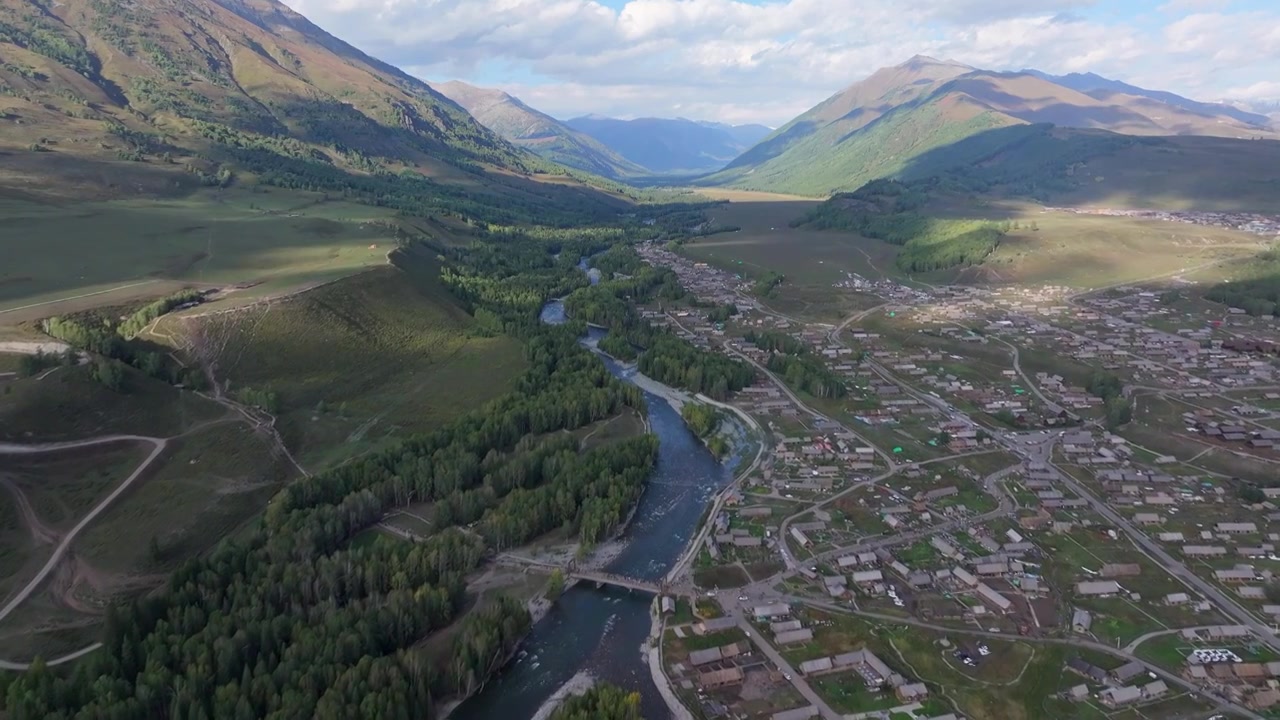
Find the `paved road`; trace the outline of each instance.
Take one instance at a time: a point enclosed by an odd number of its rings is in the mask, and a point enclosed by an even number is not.
[[[799,673],[777,650],[740,616],[738,616],[738,626],[776,667],[790,678],[790,682],[802,696],[818,709],[822,717],[826,720],[842,720],[843,716],[830,707],[826,702],[805,680]]]
[[[745,479],[755,472],[765,457],[769,444],[768,436],[754,418],[740,409],[699,394],[697,398],[702,401],[735,413],[753,428],[759,436],[759,445],[755,456],[751,464],[735,477],[733,481],[716,495],[706,521],[691,541],[687,544],[684,552],[665,577],[666,582],[672,582],[681,575],[698,555],[707,536],[711,533],[716,518],[721,511],[730,493],[738,488]]]
[[[1136,546],[1154,561],[1182,583],[1204,595],[1235,621],[1250,628],[1260,640],[1275,650],[1280,650],[1280,640],[1272,629],[1238,604],[1224,592],[1210,582],[1197,575],[1178,559],[1174,558],[1144,532],[1133,525],[1109,505],[1096,497],[1089,489],[1052,463],[1049,458],[1045,457],[1046,464],[1058,475],[1061,482],[1086,501],[1098,513],[1130,537]]]
[[[97,642],[69,654],[48,660],[44,664],[51,667],[61,665],[75,660],[99,649],[102,647],[102,643]],[[30,663],[18,663],[4,660],[0,660],[0,670],[18,671],[21,672],[30,669]]]
[[[76,448],[123,442],[149,443],[154,447],[146,459],[114,490],[96,506],[69,531],[55,548],[49,559],[33,579],[0,609],[0,621],[5,618],[34,592],[54,570],[71,547],[78,534],[130,487],[163,451],[167,445],[166,439],[132,435],[115,435],[79,441],[33,445],[0,443],[0,454],[36,454]]]

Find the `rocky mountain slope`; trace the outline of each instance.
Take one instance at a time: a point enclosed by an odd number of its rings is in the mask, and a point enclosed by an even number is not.
[[[645,169],[627,160],[598,141],[531,107],[507,93],[499,90],[476,87],[459,81],[433,83],[432,88],[460,105],[483,125],[514,144],[555,162],[606,177],[616,178],[647,173]]]
[[[76,197],[169,190],[191,182],[212,183],[229,172],[262,174],[275,157],[356,173],[395,173],[410,170],[435,180],[464,179],[486,169],[508,177],[558,169],[504,141],[430,86],[340,41],[276,0],[149,0],[143,4],[107,0],[0,0],[0,118],[7,128],[0,135],[0,185],[25,193],[67,194]]]

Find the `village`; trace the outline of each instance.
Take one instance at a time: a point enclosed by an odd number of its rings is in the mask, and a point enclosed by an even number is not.
[[[1243,344],[1229,313],[1181,318],[1150,290],[1124,287],[1077,299],[1062,287],[995,289],[946,286],[924,290],[848,275],[847,286],[884,300],[838,328],[796,320],[771,311],[751,294],[751,282],[657,246],[643,248],[647,261],[672,268],[699,300],[738,308],[730,322],[714,322],[697,308],[648,309],[649,318],[690,340],[752,363],[762,372],[730,402],[759,421],[767,436],[759,464],[723,497],[690,571],[699,595],[688,598],[682,623],[670,616],[664,636],[665,667],[688,700],[708,718],[963,718],[934,692],[939,677],[916,678],[898,656],[884,654],[879,633],[907,622],[928,628],[949,672],[979,677],[995,662],[992,647],[1070,640],[1078,650],[1063,666],[1055,701],[1067,715],[1136,710],[1136,717],[1165,717],[1191,706],[1280,711],[1280,643],[1273,629],[1280,620],[1280,489],[1266,486],[1280,459],[1280,395],[1274,356]],[[751,341],[763,333],[784,333],[845,386],[840,398],[813,397],[763,370],[772,352]],[[864,620],[855,632],[842,617]]]

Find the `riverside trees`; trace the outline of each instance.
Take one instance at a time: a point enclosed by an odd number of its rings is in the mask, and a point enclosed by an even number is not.
[[[641,392],[619,381],[576,341],[582,325],[544,326],[536,320],[542,302],[576,283],[579,272],[552,257],[551,245],[586,247],[598,241],[583,238],[528,242],[542,252],[497,253],[486,243],[450,253],[451,284],[474,311],[484,309],[524,341],[528,368],[510,392],[443,427],[290,484],[273,501],[257,524],[175,571],[164,591],[109,610],[101,649],[78,661],[69,674],[40,665],[12,681],[4,700],[11,720],[90,718],[431,718],[440,699],[470,692],[503,662],[531,622],[522,602],[501,599],[466,617],[442,659],[414,649],[420,639],[456,621],[467,606],[465,578],[489,553],[552,529],[567,526],[587,545],[605,538],[625,517],[654,461],[658,444],[651,435],[619,441],[581,453],[567,431],[612,416],[625,407],[644,409]],[[409,503],[431,503],[431,532],[413,544],[367,535],[368,542],[351,543],[392,509]]]

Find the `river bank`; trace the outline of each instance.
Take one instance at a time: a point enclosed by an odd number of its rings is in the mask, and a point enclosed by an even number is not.
[[[671,691],[654,671],[650,657],[660,625],[655,625],[652,596],[613,588],[597,588],[594,583],[578,583],[568,588],[524,639],[519,655],[479,692],[456,709],[450,720],[529,720],[548,699],[585,669],[595,678],[640,694],[642,715],[650,720],[688,717],[668,703]],[[713,457],[683,421],[677,408],[692,397],[641,376],[634,368],[603,354],[599,355],[613,376],[636,385],[645,393],[648,428],[659,438],[659,454],[631,519],[619,538],[596,549],[587,562],[605,571],[644,580],[659,580],[669,573],[700,529],[699,523],[709,504],[732,479],[730,469],[737,461],[722,462]],[[545,322],[564,322],[563,305],[552,301],[541,315]],[[548,555],[577,552],[544,546],[538,551]]]

